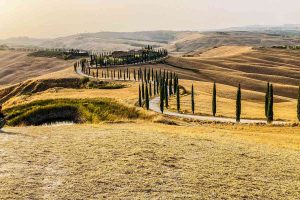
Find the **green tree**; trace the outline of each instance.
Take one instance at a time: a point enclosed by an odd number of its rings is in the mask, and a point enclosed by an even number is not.
[[[194,94],[194,87],[192,83],[191,96],[191,105],[193,115],[195,111],[195,107]]]
[[[165,92],[164,90],[165,104],[165,105],[167,109],[169,105],[168,94],[168,84],[166,80],[165,82],[165,88],[164,86]]]
[[[176,93],[177,107],[177,111],[180,112],[180,90],[178,85],[177,88]]]
[[[149,97],[148,84],[146,84],[146,109],[149,110]]]
[[[267,118],[268,114],[268,110],[269,96],[270,84],[268,81],[267,86],[267,88],[265,96],[265,115]]]
[[[272,123],[274,117],[273,106],[274,101],[273,98],[273,85],[271,84],[270,86],[268,99],[269,99],[268,105],[267,120],[268,123]]]
[[[149,94],[151,98],[152,96],[152,85],[150,81],[149,83]]]
[[[142,82],[142,98],[144,101],[145,97],[145,88],[144,90],[145,86],[144,88],[144,82]]]
[[[164,111],[164,86],[161,86],[160,89],[160,109],[163,114]]]
[[[238,122],[240,122],[241,110],[241,87],[239,83],[237,92],[236,107],[236,122],[240,123]]]
[[[216,95],[216,82],[214,82],[213,89],[212,105],[212,111],[214,118],[216,115],[217,108]]]
[[[142,107],[142,103],[141,92],[141,87],[139,83],[139,106]]]

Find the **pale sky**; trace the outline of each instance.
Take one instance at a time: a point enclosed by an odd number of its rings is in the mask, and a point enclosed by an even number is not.
[[[231,27],[250,25],[271,25],[294,24],[300,24],[300,0],[0,0],[0,38],[4,38],[22,36],[26,36],[42,38],[63,36],[77,33],[107,31],[132,31],[155,30],[202,30]]]

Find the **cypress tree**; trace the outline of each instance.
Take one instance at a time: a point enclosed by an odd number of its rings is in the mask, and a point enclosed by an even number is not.
[[[164,93],[165,99],[165,105],[167,109],[169,105],[168,102],[169,104],[168,99],[168,85],[167,81],[165,81],[165,85],[164,89],[165,95]]]
[[[171,96],[173,94],[172,87],[172,80],[169,80],[169,95]]]
[[[179,86],[177,86],[176,94],[177,106],[177,111],[180,112],[180,93]]]
[[[149,110],[149,97],[148,84],[146,84],[146,109]]]
[[[191,105],[193,115],[195,111],[195,107],[194,94],[194,87],[192,83],[191,97]]]
[[[240,122],[241,110],[241,88],[239,83],[237,92],[236,107],[236,122],[240,123],[238,122]]]
[[[299,122],[300,120],[300,83],[299,85],[299,89],[298,96],[297,109],[297,115]]]
[[[144,101],[145,97],[145,93],[144,86],[144,82],[142,82],[142,98]]]
[[[139,83],[139,106],[142,107],[142,103],[141,92],[141,87]]]
[[[273,85],[271,84],[270,86],[268,99],[269,99],[268,105],[267,120],[268,123],[272,123],[274,117],[273,108],[273,102],[274,104],[273,97]]]
[[[152,96],[152,85],[150,81],[149,83],[149,94],[151,98]]]
[[[268,99],[269,96],[270,84],[268,81],[267,86],[267,88],[265,96],[265,115],[267,118],[268,114],[268,109],[269,97]]]
[[[152,67],[152,81],[154,81],[154,72]]]
[[[212,105],[212,111],[214,118],[216,115],[217,106],[216,99],[216,84],[214,81],[213,90]]]
[[[164,111],[164,88],[162,85],[160,88],[160,109],[163,114]]]

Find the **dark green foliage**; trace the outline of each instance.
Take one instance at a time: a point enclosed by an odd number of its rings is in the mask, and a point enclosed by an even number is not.
[[[149,110],[149,97],[148,84],[146,84],[146,92],[145,90],[146,94],[146,109]]]
[[[164,88],[162,85],[160,88],[160,109],[163,114],[164,111]]]
[[[272,123],[274,117],[273,106],[274,101],[273,98],[273,85],[271,84],[270,86],[268,100],[269,98],[268,105],[267,120],[268,123]]]
[[[56,49],[50,50],[50,49],[48,50],[42,50],[38,51],[28,54],[28,56],[37,57],[49,57],[47,58],[55,57],[57,58],[66,60],[80,58],[84,57],[88,57],[89,56],[88,52],[80,50],[71,49],[69,50]]]
[[[265,115],[267,118],[268,114],[268,109],[269,97],[268,99],[269,96],[270,84],[268,81],[267,86],[267,88],[265,96]]]
[[[195,112],[195,107],[194,94],[194,87],[192,83],[191,96],[191,105],[193,115]]]
[[[152,85],[150,81],[149,83],[149,94],[151,98],[152,96]]]
[[[177,111],[180,112],[180,90],[178,85],[177,88],[176,93],[177,107]]]
[[[166,80],[165,82],[164,91],[165,95],[164,93],[165,101],[165,105],[167,109],[169,105],[168,92],[168,85]]]
[[[139,106],[142,107],[142,103],[141,90],[141,86],[139,84]]]
[[[145,89],[144,82],[142,82],[142,98],[144,101],[145,97]]]
[[[172,89],[173,91],[172,86],[172,80],[169,80],[169,94],[170,96],[173,95],[173,92]]]
[[[212,104],[212,110],[213,116],[216,116],[217,107],[216,96],[216,84],[214,81],[213,89]]]
[[[237,92],[236,105],[236,122],[240,122],[241,112],[241,87],[239,83]]]

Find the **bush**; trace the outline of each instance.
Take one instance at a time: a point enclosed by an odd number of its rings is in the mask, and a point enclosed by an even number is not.
[[[134,107],[130,108],[120,104],[113,100],[104,98],[103,99],[81,100],[64,99],[50,100],[43,100],[17,106],[4,110],[4,112],[7,117],[8,125],[12,126],[29,125],[39,125],[53,122],[64,121],[71,121],[75,123],[82,123],[86,122],[93,123],[97,123],[101,121],[116,121],[124,119],[137,119],[140,115],[138,111]]]

